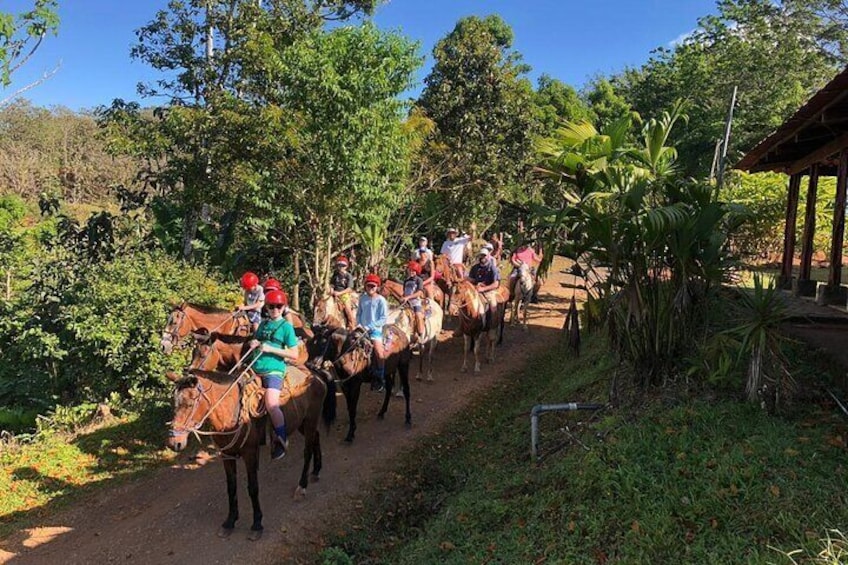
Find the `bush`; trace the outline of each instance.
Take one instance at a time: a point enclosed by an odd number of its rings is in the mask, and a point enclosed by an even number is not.
[[[226,289],[218,278],[201,269],[170,258],[158,251],[114,256],[110,261],[92,264],[76,273],[74,283],[65,288],[53,289],[49,296],[35,296],[40,290],[33,287],[18,305],[6,307],[0,327],[0,346],[7,361],[0,369],[0,405],[30,405],[50,406],[55,403],[98,402],[116,391],[125,399],[147,388],[161,386],[163,371],[179,367],[181,360],[166,357],[159,350],[158,340],[171,305],[184,299],[203,304],[234,306],[239,296]]]

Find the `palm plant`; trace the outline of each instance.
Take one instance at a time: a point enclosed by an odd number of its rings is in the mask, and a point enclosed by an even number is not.
[[[629,135],[639,118],[635,115],[625,116],[600,133],[588,123],[566,124],[552,137],[537,144],[540,162],[536,170],[551,182],[557,199],[535,209],[537,226],[545,233],[549,248],[566,249],[570,256],[593,269],[606,269],[598,298],[603,306],[611,341],[621,357],[630,364],[641,385],[671,374],[681,352],[689,349],[697,338],[706,300],[715,284],[722,280],[727,263],[724,251],[728,228],[732,225],[727,206],[716,201],[709,186],[680,178],[676,166],[677,150],[667,142],[677,121],[686,119],[677,103],[671,111],[643,123],[640,136]]]

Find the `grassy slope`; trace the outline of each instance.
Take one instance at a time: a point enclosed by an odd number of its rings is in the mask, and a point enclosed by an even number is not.
[[[827,529],[848,527],[844,433],[846,427],[830,407],[805,406],[790,417],[772,418],[756,408],[731,400],[652,401],[638,417],[609,412],[596,419],[591,429],[575,434],[590,450],[575,444],[550,452],[569,436],[561,431],[568,424],[573,431],[577,416],[545,415],[542,419],[543,447],[550,451],[539,467],[529,462],[529,408],[537,402],[582,401],[606,398],[606,381],[613,369],[600,340],[590,339],[581,359],[563,361],[564,352],[554,350],[534,362],[508,386],[502,386],[477,403],[467,415],[411,453],[358,517],[336,536],[335,546],[322,554],[326,562],[345,562],[342,550],[356,562],[409,563],[603,563],[610,560],[631,563],[756,563],[788,561],[780,552],[803,547],[817,551]]]

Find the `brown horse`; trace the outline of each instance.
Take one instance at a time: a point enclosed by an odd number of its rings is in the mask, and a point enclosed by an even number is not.
[[[483,316],[486,304],[485,298],[479,293],[474,285],[469,280],[463,280],[454,285],[451,300],[451,314],[459,317],[460,323],[460,330],[464,338],[462,373],[467,371],[467,352],[473,347],[475,359],[474,373],[480,373],[479,348],[481,338],[485,334],[488,340],[489,352],[486,358],[489,363],[494,363],[494,350],[497,337],[497,344],[501,344],[503,339],[503,325],[505,313],[505,303],[508,298],[508,290],[502,285],[498,290],[498,307],[495,312],[490,312],[484,321]]]
[[[400,303],[403,297],[403,284],[392,280],[388,279],[383,282],[383,285],[380,290],[380,294],[387,298],[393,298]],[[424,290],[425,297],[436,302],[444,311],[445,295],[440,287],[434,284],[425,285]]]
[[[188,376],[181,377],[170,372],[167,377],[175,383],[174,412],[168,446],[177,453],[185,448],[190,434],[211,436],[221,452],[226,475],[229,509],[218,535],[224,537],[231,535],[238,517],[236,458],[243,457],[248,478],[248,490],[253,508],[253,521],[248,538],[252,540],[260,539],[263,530],[258,481],[258,454],[261,437],[265,430],[264,390],[256,377],[249,373],[243,377],[220,372],[195,370]],[[294,496],[305,496],[310,463],[313,463],[312,474],[313,480],[318,480],[322,462],[318,424],[322,414],[327,425],[331,423],[331,407],[326,384],[320,377],[290,367],[286,377],[285,400],[281,404],[289,429],[298,429],[305,438],[303,471]],[[211,431],[201,429],[207,424]]]
[[[252,326],[244,313],[239,311],[233,312],[217,308],[200,306],[184,302],[172,309],[167,320],[160,343],[165,354],[169,355],[182,340],[192,332],[205,328],[211,333],[246,336],[252,333]],[[291,321],[297,334],[305,339],[311,338],[312,332],[305,325],[301,314],[291,311]]]
[[[323,327],[309,343],[310,353],[310,365],[317,368],[332,366],[345,397],[349,416],[349,427],[344,442],[351,442],[355,439],[357,407],[362,384],[366,379],[371,362],[372,345],[368,335],[361,330],[348,331],[344,328],[331,329]],[[386,382],[384,402],[378,415],[379,420],[384,418],[393,386],[395,372],[399,373],[406,403],[405,421],[407,426],[411,425],[409,381],[409,365],[412,358],[408,340],[403,332],[395,326],[385,325],[382,330],[385,337],[391,336],[391,343],[386,343],[387,356],[385,367]]]
[[[438,303],[431,301],[424,305],[425,311],[425,334],[419,343],[419,369],[416,379],[421,381],[424,370],[424,364],[425,350],[427,354],[427,381],[433,382],[433,367],[432,358],[438,343],[438,339],[442,330],[443,320],[443,311]],[[410,306],[397,309],[392,309],[387,318],[387,323],[395,325],[402,330],[410,341],[415,331],[415,314]]]
[[[174,307],[169,314],[160,342],[164,353],[168,355],[172,352],[174,347],[179,346],[184,338],[192,332],[205,328],[212,332],[245,336],[251,333],[251,323],[243,312],[233,312],[217,308],[201,306],[184,302],[178,306]]]
[[[195,342],[195,346],[192,352],[192,358],[189,369],[227,371],[233,368],[244,355],[249,351],[246,344],[253,336],[235,336],[214,332],[210,333],[205,328],[201,328],[191,334]],[[299,356],[297,360],[293,365],[303,367],[308,359],[307,347],[304,342],[298,342]]]

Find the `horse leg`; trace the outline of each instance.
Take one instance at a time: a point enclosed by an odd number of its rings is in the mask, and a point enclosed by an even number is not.
[[[356,425],[356,414],[362,379],[358,375],[351,378],[346,382],[342,386],[346,400],[349,418],[349,425],[348,432],[344,440],[349,443],[354,440]]]
[[[430,346],[428,350],[428,355],[427,382],[433,382],[433,358],[434,352],[438,344],[438,339],[434,337],[430,342]]]
[[[419,350],[419,368],[418,372],[416,376],[416,380],[421,381],[424,368],[424,357],[425,352],[428,348],[427,347],[428,344],[422,344]]]
[[[479,374],[480,370],[480,366],[479,351],[480,342],[485,332],[481,331],[477,336],[473,338],[475,363],[474,372]]]
[[[383,420],[388,406],[391,395],[391,393],[394,383],[394,371],[388,372],[390,371],[386,370],[385,379],[385,389],[383,402],[380,410],[378,413],[377,417],[379,420]],[[388,359],[387,362],[388,365]]]
[[[398,369],[400,374],[400,383],[404,393],[405,401],[405,424],[407,428],[410,428],[412,424],[411,419],[410,400],[411,394],[410,394],[409,371],[409,361],[404,362],[402,361],[399,365]]]
[[[227,537],[231,534],[238,519],[237,480],[237,474],[236,459],[223,459],[223,463],[226,475],[227,488],[229,508],[227,517],[225,521],[222,525],[218,533],[218,537]]]
[[[304,436],[304,459],[301,476],[299,481],[298,486],[295,490],[294,497],[295,500],[306,496],[308,483],[308,473],[314,449],[314,436],[317,431],[317,421],[314,425],[308,425],[305,419],[301,430]]]
[[[526,333],[528,331],[527,318],[527,317],[529,298],[528,299],[528,300],[523,301],[522,305],[523,315],[523,329]]]
[[[258,445],[252,448],[248,448],[242,451],[248,478],[248,492],[251,499],[253,510],[253,522],[250,533],[248,535],[248,539],[252,541],[258,540],[262,535],[263,530],[262,521],[263,516],[260,505],[259,496],[258,467]]]
[[[316,426],[314,437],[313,452],[313,468],[311,478],[313,482],[317,482],[320,478],[319,475],[322,468],[322,455],[320,441],[320,432]]]
[[[470,348],[470,344],[469,340],[473,338],[467,335],[463,335],[463,363],[461,368],[461,372],[466,373],[468,368],[467,365],[467,360],[468,352]]]

